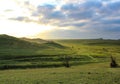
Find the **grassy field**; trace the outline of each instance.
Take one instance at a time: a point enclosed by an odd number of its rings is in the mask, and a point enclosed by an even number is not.
[[[33,40],[29,43],[28,41],[24,41],[20,39],[20,40],[16,38],[12,37],[4,36],[4,37],[0,43],[0,45],[4,48],[0,48],[0,69],[9,69],[28,68],[33,68],[52,67],[59,67],[64,66],[65,58],[67,57],[71,58],[69,60],[71,66],[86,64],[91,63],[97,63],[106,62],[110,62],[110,57],[111,55],[115,57],[119,62],[120,60],[120,40],[102,40],[98,39],[88,40],[82,40],[78,39],[72,40],[54,40],[47,42],[38,44],[36,44],[40,41],[35,39],[35,41]],[[21,46],[24,46],[22,49]],[[5,44],[4,42],[6,42],[6,46]],[[12,43],[12,47],[11,45]],[[7,45],[7,49],[6,47]],[[7,41],[4,41],[5,40]]]
[[[0,84],[119,84],[120,82],[120,68],[109,68],[109,63],[98,63],[96,64],[89,64],[77,66],[73,66],[69,68],[62,67],[58,68],[50,68],[34,69],[25,69],[19,70],[21,69],[15,70],[4,70],[0,71]]]
[[[73,39],[63,40],[51,40],[47,41],[40,39],[28,39],[24,38],[21,39],[5,35],[1,35],[0,38],[0,84],[102,84],[119,84],[120,82],[119,77],[120,79],[120,68],[110,68],[110,56],[111,56],[115,57],[118,64],[120,64],[120,40],[113,40],[93,39],[88,39],[84,40],[80,39],[76,39],[72,40]],[[71,67],[69,68],[65,68],[66,57],[67,58],[69,58],[69,63]]]

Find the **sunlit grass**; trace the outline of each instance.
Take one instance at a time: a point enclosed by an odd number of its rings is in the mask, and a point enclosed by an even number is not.
[[[57,68],[49,68],[37,69],[33,69],[17,70],[10,70],[0,71],[0,83],[3,84],[102,84],[119,84],[120,80],[119,81],[120,75],[120,69],[118,68],[110,68],[108,67],[109,63],[99,63],[95,64],[90,64],[78,66],[76,66],[69,68],[63,68],[65,67]]]

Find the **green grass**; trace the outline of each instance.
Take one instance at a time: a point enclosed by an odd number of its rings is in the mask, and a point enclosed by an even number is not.
[[[72,40],[73,39],[65,40],[58,40],[46,41],[42,40],[42,42],[38,42],[42,39],[29,40],[31,39],[24,40],[13,37],[4,35],[0,36],[0,70],[0,84],[119,84],[120,82],[120,68],[110,68],[110,57],[111,55],[115,57],[116,57],[117,63],[120,64],[120,40],[103,40],[97,39],[87,40],[89,39],[83,40],[78,39]],[[64,66],[65,58],[69,57],[70,68],[65,68]]]
[[[0,84],[119,84],[120,82],[119,77],[120,79],[120,68],[110,68],[108,67],[109,63],[99,63],[95,64],[90,64],[78,66],[74,66],[69,68],[60,67],[62,68],[49,68],[37,69],[33,69],[17,70],[8,70],[0,71]]]
[[[0,45],[2,46],[0,49],[0,69],[4,69],[21,68],[32,68],[51,67],[59,67],[63,66],[64,59],[66,56],[70,57],[70,63],[72,66],[75,65],[79,65],[89,63],[105,62],[109,62],[110,60],[110,56],[113,55],[119,62],[120,58],[120,41],[118,40],[104,40],[96,39],[88,40],[90,39],[82,40],[78,39],[72,40],[73,39],[63,40],[58,40],[48,41],[42,40],[42,42],[44,43],[39,42],[41,41],[41,39],[33,39],[24,40],[17,38],[5,35],[0,35]],[[30,40],[30,42],[28,41]],[[107,53],[106,51],[107,49]]]

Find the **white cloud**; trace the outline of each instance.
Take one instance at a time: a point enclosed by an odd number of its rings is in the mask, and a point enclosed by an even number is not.
[[[0,34],[6,34],[20,37],[29,36],[30,37],[38,33],[42,33],[46,31],[48,31],[54,28],[55,27],[53,27],[49,25],[42,25],[35,23],[31,22],[31,23],[22,22],[14,21],[4,20],[0,20],[1,25],[0,26]]]

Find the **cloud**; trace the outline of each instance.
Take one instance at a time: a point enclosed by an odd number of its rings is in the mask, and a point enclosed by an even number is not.
[[[102,28],[101,30],[97,29],[100,31],[95,30],[94,32],[94,30],[91,32],[84,31],[80,30],[82,31],[78,30],[80,31],[76,30],[66,30],[58,29],[51,31],[48,32],[43,34],[39,34],[38,37],[42,35],[43,35],[44,38],[49,39],[47,38],[56,39],[64,39],[62,38],[67,39],[72,39],[70,38],[79,39],[92,39],[90,38],[94,39],[99,38],[114,39],[118,39],[119,35],[120,37],[120,32],[115,33],[117,32],[113,32],[114,28],[112,29],[111,29],[109,30],[109,29],[105,31],[104,32]],[[110,31],[111,30],[111,33]]]
[[[49,3],[39,4],[36,6],[33,5],[30,1],[24,2],[24,6],[23,4],[22,7],[29,11],[30,16],[24,16],[12,17],[11,20],[14,20],[28,22],[32,22],[53,25],[51,26],[55,26],[59,29],[54,32],[48,33],[51,35],[58,35],[58,38],[61,33],[65,33],[64,34],[60,36],[60,37],[64,37],[64,35],[68,36],[72,38],[77,37],[82,37],[80,36],[87,37],[91,36],[98,37],[96,36],[100,37],[100,35],[104,37],[106,37],[102,35],[107,35],[109,32],[109,36],[113,37],[117,37],[119,34],[117,33],[120,33],[120,1],[118,0],[64,0],[58,1],[54,0],[55,4]],[[58,30],[62,27],[65,27],[69,29],[70,30]],[[36,17],[37,19],[37,20],[35,19]],[[72,31],[71,29],[72,27]],[[115,34],[116,33],[118,34]]]
[[[9,20],[13,20],[22,22],[31,23],[29,22],[39,23],[38,20],[39,19],[32,18],[31,16],[31,18],[24,16],[17,16],[19,17],[9,18]]]
[[[8,18],[12,20],[24,21],[28,21],[30,19],[27,17],[22,16],[24,17],[22,17],[21,15],[20,17],[12,18]]]
[[[115,24],[117,25],[118,24],[119,26],[120,22],[120,19],[110,19],[106,20],[101,20],[101,24],[102,23],[106,25],[110,25]]]

